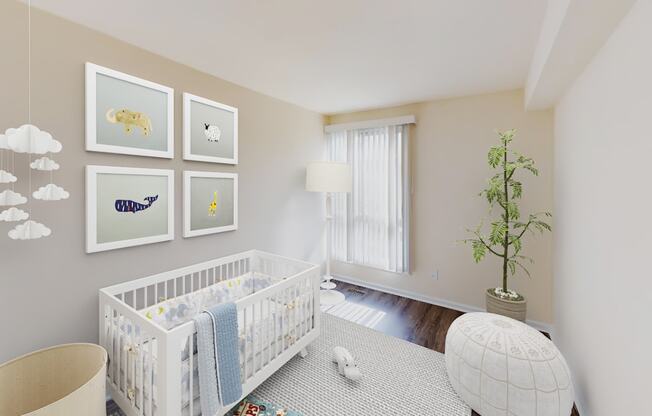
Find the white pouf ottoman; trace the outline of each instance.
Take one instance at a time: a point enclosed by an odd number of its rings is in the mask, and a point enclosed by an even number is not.
[[[563,357],[554,344],[538,331],[523,323],[510,318],[488,313],[468,313],[453,321],[446,336],[445,354],[447,370],[451,384],[459,396],[474,410],[482,416],[570,416],[574,399],[569,369]]]

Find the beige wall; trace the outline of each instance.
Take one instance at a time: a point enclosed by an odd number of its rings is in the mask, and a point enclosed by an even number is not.
[[[570,365],[574,379],[577,400],[582,415],[602,416],[650,414],[652,359],[650,348],[652,341],[652,281],[650,277],[650,237],[652,233],[650,183],[650,156],[652,152],[652,52],[649,42],[652,37],[652,2],[639,0],[555,109],[555,207],[557,230],[554,237],[554,291],[556,323],[554,338]]]
[[[71,192],[71,198],[61,202],[33,202],[33,217],[52,227],[52,237],[34,241],[16,242],[7,239],[11,224],[0,224],[0,362],[27,351],[56,343],[97,340],[98,288],[251,248],[258,248],[314,261],[321,260],[320,242],[323,210],[320,195],[304,192],[305,165],[310,160],[321,158],[323,149],[322,116],[256,93],[173,62],[64,20],[33,11],[33,94],[32,111],[34,123],[51,132],[64,144],[64,150],[54,158],[62,165],[54,180]],[[84,147],[84,64],[86,60],[173,87],[175,91],[175,159],[171,160],[85,152]],[[175,241],[88,255],[84,253],[85,214],[83,170],[87,164],[176,169],[176,237]],[[240,111],[240,163],[237,167],[181,161],[181,94],[183,90],[238,107]],[[237,172],[240,176],[240,229],[235,232],[189,239],[181,238],[181,173],[183,169]],[[27,116],[27,52],[26,9],[18,2],[3,0],[0,4],[0,50],[3,56],[0,71],[0,130],[23,124]],[[17,155],[18,192],[27,193],[26,170],[27,160],[24,155]],[[44,185],[47,175],[35,174],[33,184]],[[215,51],[197,51],[201,53],[219,53]]]
[[[514,128],[519,129],[514,148],[534,158],[542,174],[536,178],[523,174],[524,190],[522,213],[552,209],[552,137],[553,117],[550,111],[524,112],[522,91],[514,91],[487,95],[422,103],[381,110],[330,116],[327,123],[339,123],[414,114],[418,123],[411,130],[411,152],[413,189],[412,236],[412,275],[406,276],[338,263],[333,268],[335,274],[346,275],[375,284],[413,293],[422,297],[444,300],[454,307],[458,304],[483,309],[485,288],[499,286],[501,267],[496,259],[490,258],[477,265],[473,262],[469,248],[456,242],[466,236],[465,229],[474,227],[486,213],[486,203],[478,194],[491,174],[486,162],[487,150],[498,140],[493,131]],[[532,279],[520,276],[512,280],[512,287],[528,297],[528,318],[545,323],[553,322],[552,310],[551,235],[527,239],[524,252],[534,258],[537,263],[530,268]],[[439,271],[439,280],[433,280],[432,273]]]

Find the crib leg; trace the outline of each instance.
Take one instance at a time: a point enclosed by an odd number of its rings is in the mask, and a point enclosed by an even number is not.
[[[306,348],[304,348],[299,352],[299,356],[302,358],[306,358],[308,354],[308,352]]]

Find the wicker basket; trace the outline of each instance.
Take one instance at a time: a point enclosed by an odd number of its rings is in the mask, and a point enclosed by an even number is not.
[[[488,289],[486,292],[486,306],[487,312],[501,315],[509,317],[522,322],[526,321],[527,304],[526,299],[515,301],[499,298],[492,293],[494,289]]]
[[[106,400],[105,385],[107,361],[107,353],[102,347],[92,344],[67,344],[36,351],[0,365],[0,415],[5,416],[27,415],[32,416],[106,416]]]

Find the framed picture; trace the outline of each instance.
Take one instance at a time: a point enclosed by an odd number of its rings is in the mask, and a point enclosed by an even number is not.
[[[190,94],[184,92],[183,97],[183,157],[187,160],[229,164],[238,164],[238,109],[233,107]]]
[[[174,171],[170,170],[99,166],[88,165],[86,169],[86,249],[87,253],[109,250],[166,241],[174,239]]]
[[[86,63],[86,150],[113,153],[166,158],[174,158],[174,89],[90,63]]]
[[[183,187],[184,197],[184,238],[236,230],[238,226],[238,175],[234,173],[184,171],[184,183]]]

